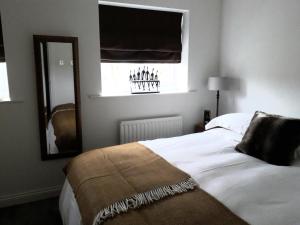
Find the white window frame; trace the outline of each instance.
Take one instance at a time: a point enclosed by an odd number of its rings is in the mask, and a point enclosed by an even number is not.
[[[182,33],[182,52],[181,61],[180,65],[183,77],[184,76],[186,76],[186,82],[185,87],[181,88],[179,91],[161,92],[161,94],[176,93],[184,93],[189,92],[189,75],[188,66],[189,58],[188,60],[189,52],[189,23],[190,25],[189,16],[189,10],[178,9],[162,7],[149,6],[134,4],[121,3],[102,1],[98,1],[99,4],[114,6],[126,7],[142,9],[155,10],[165,11],[172,12],[179,12],[183,14]],[[133,94],[129,93],[106,93],[101,90],[104,90],[101,73],[101,61],[100,63],[100,77],[101,87],[100,96],[108,97],[109,96],[134,96]],[[129,73],[128,76],[129,78]],[[147,94],[149,93],[144,93]]]

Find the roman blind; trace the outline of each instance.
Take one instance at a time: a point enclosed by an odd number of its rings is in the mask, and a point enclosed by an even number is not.
[[[4,47],[3,37],[2,30],[1,15],[0,16],[0,62],[5,62],[5,58]]]
[[[181,27],[182,19],[182,13],[151,10],[114,6],[99,4],[100,43],[101,53],[101,62],[116,62],[149,63],[181,63],[181,58],[182,44],[181,39],[182,31]]]

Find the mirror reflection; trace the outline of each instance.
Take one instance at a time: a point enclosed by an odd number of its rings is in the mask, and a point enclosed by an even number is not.
[[[42,87],[38,93],[39,96],[39,104],[42,104],[42,119],[44,124],[40,126],[41,130],[41,143],[44,149],[42,153],[44,159],[52,156],[69,154],[79,152],[81,151],[81,133],[79,121],[79,110],[77,98],[78,86],[77,89],[75,80],[76,76],[73,60],[73,44],[65,42],[47,41],[40,40],[38,43],[38,61],[41,65],[36,67],[41,69],[38,75],[39,79],[43,85],[37,84]]]

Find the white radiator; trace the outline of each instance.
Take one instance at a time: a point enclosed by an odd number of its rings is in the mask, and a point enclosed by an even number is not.
[[[120,143],[122,144],[136,141],[149,140],[160,138],[173,137],[182,135],[182,116],[175,116],[173,117],[155,118],[151,119],[147,119],[127,121],[122,121],[120,124]]]

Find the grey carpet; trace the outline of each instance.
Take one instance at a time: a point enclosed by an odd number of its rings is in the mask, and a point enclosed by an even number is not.
[[[53,198],[45,200],[25,204],[4,208],[0,208],[0,225],[62,225],[61,217],[60,216],[58,206],[58,198]]]

